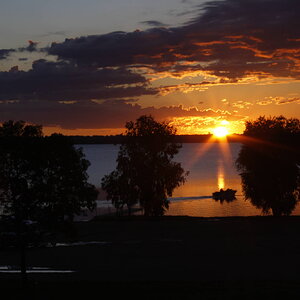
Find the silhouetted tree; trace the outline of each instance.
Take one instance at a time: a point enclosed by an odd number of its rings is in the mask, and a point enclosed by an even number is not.
[[[246,128],[244,132],[244,142],[236,162],[238,170],[241,171],[242,185],[246,199],[250,199],[253,205],[261,209],[263,213],[267,213],[271,210],[274,216],[290,215],[299,199],[300,173],[299,174],[300,156],[300,121],[297,119],[287,119],[282,116],[268,118],[260,117],[256,120],[246,122]]]
[[[45,214],[42,219],[49,218],[52,222],[57,223],[63,222],[66,218],[70,221],[85,208],[91,210],[95,208],[95,201],[98,193],[94,186],[87,182],[88,179],[87,170],[90,164],[85,158],[81,149],[76,149],[67,137],[59,134],[54,134],[48,137],[44,137],[41,142],[38,160],[40,161],[38,178],[36,178],[35,195],[39,200],[39,213]]]
[[[9,121],[4,122],[0,128],[0,137],[42,137],[43,133],[42,132],[42,126],[40,125],[33,125],[27,124],[23,121],[18,121],[14,122],[13,120],[9,120]]]
[[[11,120],[10,121],[4,122],[0,128],[0,201],[1,207],[7,214],[11,215],[14,221],[14,225],[17,236],[21,260],[20,259],[21,272],[23,283],[26,283],[27,276],[26,275],[26,239],[25,235],[26,229],[26,225],[25,220],[28,219],[28,212],[34,207],[34,203],[29,203],[29,191],[28,186],[32,184],[28,180],[32,172],[30,164],[26,156],[31,155],[33,147],[32,143],[33,141],[42,137],[42,133],[41,126],[37,125],[26,125],[24,121],[15,122]]]
[[[81,150],[74,147],[66,137],[55,134],[49,137],[43,137],[42,132],[42,126],[38,125],[27,125],[22,121],[9,121],[4,123],[0,128],[0,201],[5,213],[12,216],[15,221],[18,235],[24,237],[24,221],[29,219],[36,221],[40,224],[55,227],[64,221],[66,217],[71,221],[75,214],[79,214],[82,208],[94,208],[97,195],[96,188],[87,182],[88,177],[86,171],[89,165]],[[19,242],[25,244],[24,238]],[[21,269],[24,273],[24,264]]]
[[[119,153],[117,159],[117,169],[102,179],[102,188],[108,193],[108,199],[111,199],[117,208],[121,208],[125,203],[129,208],[134,204],[139,203],[144,210],[145,216],[158,216],[163,215],[169,204],[168,197],[172,195],[173,190],[185,182],[186,175],[180,163],[171,161],[178,152],[182,145],[172,142],[176,131],[172,126],[164,122],[161,123],[154,120],[152,116],[141,116],[134,122],[127,122],[126,126],[125,141],[121,144]]]
[[[79,214],[82,208],[86,208],[93,209],[97,193],[94,186],[87,182],[88,176],[86,172],[89,165],[89,161],[85,159],[81,149],[76,149],[69,139],[64,136],[59,134],[43,137],[42,134],[42,127],[38,125],[27,125],[22,121],[15,122],[9,121],[4,123],[0,129],[0,137],[1,141],[0,148],[0,196],[1,202],[7,212],[13,215],[18,215],[19,211],[25,219],[38,219],[41,214],[46,213],[47,217],[51,216],[57,221],[61,221],[67,217],[72,220],[75,214]]]

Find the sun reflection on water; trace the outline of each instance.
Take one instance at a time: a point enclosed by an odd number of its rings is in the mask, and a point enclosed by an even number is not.
[[[218,189],[221,190],[219,189],[224,189],[225,187],[225,176],[223,162],[221,161],[219,161],[217,173]]]

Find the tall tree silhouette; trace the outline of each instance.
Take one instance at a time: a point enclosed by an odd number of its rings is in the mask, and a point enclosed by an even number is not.
[[[171,161],[178,152],[182,145],[173,142],[173,138],[176,132],[175,128],[164,122],[161,123],[154,120],[152,116],[145,115],[140,117],[134,122],[127,122],[126,127],[125,140],[121,146],[117,159],[117,165],[116,170],[102,179],[102,187],[108,194],[108,198],[112,200],[117,208],[122,207],[125,203],[129,209],[134,203],[139,203],[144,210],[145,216],[158,216],[163,215],[169,204],[168,197],[172,195],[174,189],[185,182],[186,175],[180,163]]]
[[[6,214],[12,216],[15,222],[23,257],[26,244],[25,233],[25,220],[33,220],[42,225],[56,225],[63,222],[66,217],[71,221],[74,215],[80,213],[82,207],[86,207],[90,209],[94,208],[97,195],[96,188],[87,182],[88,177],[86,171],[89,165],[82,152],[73,146],[65,136],[55,134],[49,137],[43,137],[41,125],[27,125],[22,121],[9,121],[2,124],[0,128],[0,203]],[[21,267],[24,278],[26,270],[23,258]]]
[[[282,116],[268,118],[264,117],[260,117],[256,120],[246,122],[246,128],[244,132],[245,139],[236,162],[238,170],[241,171],[242,185],[246,199],[250,199],[253,205],[261,209],[265,214],[271,211],[274,216],[289,215],[294,209],[299,198],[300,175],[299,171],[300,157],[300,121],[297,119],[288,119]]]
[[[26,125],[24,121],[19,121],[15,122],[11,120],[3,123],[0,129],[0,204],[5,213],[11,215],[14,221],[14,225],[17,236],[18,244],[20,251],[20,262],[22,281],[25,285],[27,280],[26,269],[26,238],[25,234],[26,230],[25,220],[29,218],[29,212],[34,206],[34,201],[30,202],[30,198],[28,186],[31,185],[30,178],[32,173],[30,163],[25,157],[32,154],[32,149],[34,149],[33,141],[42,138],[42,127],[39,125]]]

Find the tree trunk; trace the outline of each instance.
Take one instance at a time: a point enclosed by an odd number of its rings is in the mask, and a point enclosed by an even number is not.
[[[127,203],[128,212],[128,216],[131,216],[132,214],[132,210],[131,205],[128,205]]]
[[[144,215],[145,217],[149,217],[150,213],[150,209],[148,205],[146,205],[148,204],[144,205]]]
[[[272,207],[271,210],[272,208],[272,212],[273,216],[277,217],[282,216],[282,213],[280,209],[276,207]]]
[[[21,276],[22,286],[25,287],[27,286],[27,277],[26,254],[26,243],[22,237],[21,236],[20,247],[20,262]]]
[[[17,234],[18,244],[20,256],[20,263],[21,279],[22,287],[25,288],[26,288],[27,284],[26,259],[26,249],[27,245],[25,235],[24,237],[24,233],[23,226],[24,226],[22,218],[17,221],[17,229],[18,227]]]

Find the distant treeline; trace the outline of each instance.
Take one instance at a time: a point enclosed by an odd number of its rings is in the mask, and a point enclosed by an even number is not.
[[[75,144],[120,144],[124,141],[125,137],[125,136],[121,135],[117,135],[103,136],[93,135],[95,136],[69,136],[70,140]],[[180,143],[195,143],[214,142],[218,142],[219,140],[215,138],[210,134],[205,134],[207,135],[177,135],[174,137],[174,141]],[[240,142],[241,140],[241,135],[232,135],[227,137],[228,142]]]

